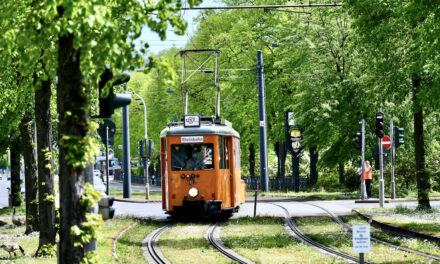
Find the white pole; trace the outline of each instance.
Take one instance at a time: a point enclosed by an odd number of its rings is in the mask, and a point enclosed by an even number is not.
[[[144,129],[145,133],[144,138],[145,142],[145,146],[147,146],[148,141],[147,130],[147,115],[146,106],[145,102],[142,97],[135,93],[132,94],[139,98],[142,102],[144,110]],[[145,151],[145,153],[147,156],[146,162],[145,163],[145,167],[144,171],[146,179],[146,186],[145,184],[146,192],[146,200],[150,199],[149,198],[149,184],[148,165],[148,158],[149,160],[147,153]]]

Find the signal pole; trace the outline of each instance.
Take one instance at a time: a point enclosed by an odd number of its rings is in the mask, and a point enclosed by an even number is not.
[[[258,86],[259,108],[259,114],[260,148],[260,171],[261,183],[262,191],[267,192],[269,191],[268,164],[267,151],[267,136],[266,111],[265,98],[264,77],[264,73],[263,68],[264,68],[262,52],[261,50],[257,50],[257,74]]]
[[[395,153],[395,148],[394,143],[395,145],[394,139],[393,130],[393,122],[391,119],[390,124],[390,130],[391,148],[391,199],[395,199],[395,184],[394,171]]]
[[[381,134],[377,136],[379,136],[379,165],[380,171],[379,190],[379,199],[380,207],[384,207],[384,188],[383,169],[383,155],[382,138],[384,133]],[[384,129],[383,124],[383,116],[382,109],[380,106],[379,111],[376,116],[377,120],[379,119],[377,118],[381,118],[382,119],[378,122],[380,123],[381,121],[381,129]]]
[[[123,107],[123,113],[122,117],[123,125],[123,168],[124,172],[123,187],[123,198],[130,198],[131,196],[131,169],[130,156],[130,152],[129,125],[129,110],[127,105]],[[126,93],[127,89],[126,83],[124,86],[124,90]]]

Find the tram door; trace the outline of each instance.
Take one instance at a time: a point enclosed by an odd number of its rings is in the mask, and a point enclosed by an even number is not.
[[[224,208],[232,207],[232,198],[231,194],[232,190],[232,175],[230,169],[230,137],[219,136],[219,172],[220,176],[223,180],[221,182],[223,192],[222,194],[223,198]]]

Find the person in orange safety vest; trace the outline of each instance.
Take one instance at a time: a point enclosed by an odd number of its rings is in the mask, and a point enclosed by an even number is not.
[[[365,162],[364,171],[365,169],[364,178],[365,180],[366,190],[368,198],[371,198],[371,193],[372,175],[372,168],[368,160]],[[362,168],[360,168],[359,167],[358,172],[360,176],[360,181],[362,181]]]

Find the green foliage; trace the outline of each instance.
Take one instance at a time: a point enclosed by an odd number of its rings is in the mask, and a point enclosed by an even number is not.
[[[75,239],[74,247],[83,247],[87,244],[97,240],[100,229],[104,223],[100,214],[90,213],[86,213],[86,220],[79,226],[76,225],[71,227],[70,233]]]
[[[36,254],[38,256],[49,257],[56,256],[57,251],[56,246],[56,245],[49,244],[45,244],[40,247]]]
[[[81,197],[81,198],[79,202],[81,207],[85,208],[83,209],[88,209],[94,206],[96,202],[100,200],[101,198],[101,193],[93,188],[93,185],[88,182],[86,182],[84,186],[84,193]]]

